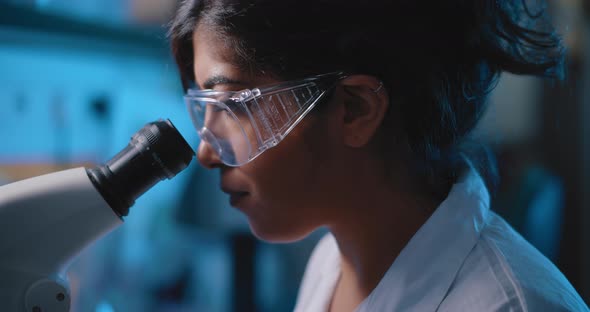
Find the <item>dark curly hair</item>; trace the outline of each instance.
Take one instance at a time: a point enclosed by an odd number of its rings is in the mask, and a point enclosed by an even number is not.
[[[486,150],[469,143],[468,137],[485,110],[487,97],[503,70],[517,74],[559,77],[563,75],[564,46],[545,13],[542,0],[528,6],[525,0],[448,0],[444,1],[382,0],[187,0],[182,2],[171,25],[169,34],[173,51],[185,90],[194,80],[192,36],[198,22],[209,26],[235,47],[235,63],[247,70],[264,71],[285,79],[301,78],[310,75],[335,71],[373,75],[381,79],[392,96],[389,114],[397,114],[415,163],[416,172],[435,194],[443,196],[458,176],[466,158],[476,165],[490,189],[494,189],[496,178],[493,159]]]

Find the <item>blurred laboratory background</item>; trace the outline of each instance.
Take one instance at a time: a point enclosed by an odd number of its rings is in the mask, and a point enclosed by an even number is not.
[[[131,135],[148,122],[161,118],[169,118],[195,149],[199,141],[184,107],[180,82],[167,42],[166,26],[179,0],[0,0],[0,185],[21,179],[67,168],[92,165],[106,161],[127,144]],[[229,207],[227,198],[218,190],[217,175],[201,168],[195,160],[190,167],[172,180],[160,183],[137,201],[124,225],[81,253],[69,270],[74,312],[152,311],[289,311],[293,308],[299,283],[308,257],[321,231],[298,243],[281,245],[257,241],[250,233],[245,217]],[[590,2],[586,0],[549,0],[549,7],[568,47],[566,81],[556,82],[504,74],[491,97],[491,105],[475,135],[490,145],[497,156],[501,182],[492,206],[499,213],[560,268],[585,300],[590,303],[590,144]]]

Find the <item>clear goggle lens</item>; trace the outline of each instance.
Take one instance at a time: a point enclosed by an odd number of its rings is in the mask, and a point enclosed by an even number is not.
[[[207,90],[189,90],[185,99],[193,122],[202,140],[208,143],[217,154],[223,163],[230,166],[240,166],[254,159],[267,149],[277,145],[317,103],[334,83],[334,78],[342,78],[333,74],[328,74],[304,80],[297,83],[286,83],[267,88],[230,92]],[[323,81],[328,75],[332,76],[331,85],[326,85]]]

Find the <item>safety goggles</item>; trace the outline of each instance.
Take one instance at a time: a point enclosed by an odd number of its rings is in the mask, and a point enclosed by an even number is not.
[[[229,166],[240,166],[250,162],[266,150],[277,145],[336,84],[339,80],[346,77],[340,72],[320,75],[301,80],[281,83],[264,87],[237,91],[224,91],[189,89],[186,94],[185,99],[192,120],[200,137],[216,152],[223,163]]]

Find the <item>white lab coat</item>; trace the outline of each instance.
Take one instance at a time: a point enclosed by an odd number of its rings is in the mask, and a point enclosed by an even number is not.
[[[504,220],[489,209],[489,194],[480,176],[472,169],[454,186],[446,199],[412,238],[393,263],[377,286],[355,311],[360,312],[379,311],[589,311],[587,306],[561,272],[545,257],[510,227]],[[337,245],[333,236],[329,233],[318,244],[313,252],[304,275],[295,309],[296,312],[327,312],[340,272],[340,259]]]

